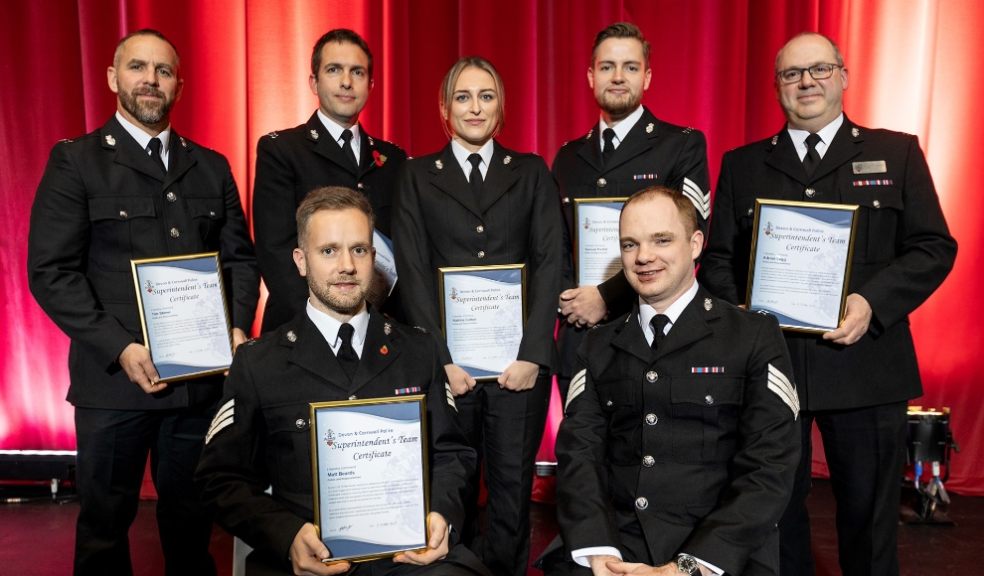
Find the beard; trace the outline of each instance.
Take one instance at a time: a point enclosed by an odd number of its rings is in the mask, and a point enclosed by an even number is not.
[[[350,316],[360,311],[364,305],[371,285],[366,285],[353,278],[341,278],[334,281],[354,282],[359,282],[359,289],[348,294],[338,294],[331,291],[333,282],[325,282],[319,285],[308,275],[307,282],[311,293],[327,308],[339,314]]]
[[[616,97],[604,92],[597,100],[600,108],[611,116],[617,118],[624,117],[637,109],[641,102],[641,96],[627,94],[623,97]]]
[[[154,88],[138,88],[129,93],[122,91],[118,94],[120,102],[124,109],[143,124],[148,125],[156,124],[167,118],[174,101],[168,100],[163,92]],[[157,103],[137,100],[140,95],[150,95],[163,99]]]

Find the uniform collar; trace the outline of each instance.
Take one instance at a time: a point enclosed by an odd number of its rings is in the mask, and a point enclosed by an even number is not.
[[[467,179],[471,172],[471,163],[467,160],[472,152],[468,150],[456,140],[451,139],[451,150],[456,160],[461,167]],[[480,165],[480,170],[485,180],[493,156],[494,148],[494,139],[489,139],[477,152],[482,158],[482,162]]]
[[[823,157],[833,140],[845,119],[844,115],[842,112],[832,121],[817,132],[821,139],[816,148],[821,158]],[[806,130],[795,129],[787,126],[787,130],[801,161],[802,161],[807,152],[807,147],[805,141],[810,132]]]
[[[116,119],[127,133],[139,144],[142,149],[147,150],[150,141],[153,137],[139,127],[129,121],[118,111],[115,114]],[[156,138],[160,139],[162,146],[161,154],[166,166],[168,157],[169,141],[171,133],[170,124],[163,131],[156,135]]]
[[[688,305],[693,301],[697,294],[699,287],[698,283],[695,279],[690,288],[668,306],[666,310],[662,313],[670,319],[666,329],[666,334],[670,331]],[[653,317],[657,315],[657,311],[650,305],[639,298],[639,322],[648,342],[652,342],[653,336],[650,322]]]
[[[338,332],[342,323],[333,317],[315,308],[309,300],[306,306],[306,311],[309,318],[329,344],[333,352],[337,354],[341,343]],[[362,310],[347,322],[354,327],[354,333],[352,339],[352,346],[361,358],[369,323],[369,316],[368,307],[364,306]]]
[[[625,139],[630,131],[641,118],[644,112],[644,107],[640,104],[638,108],[629,115],[615,125],[611,127],[615,133],[615,137],[614,146],[617,148],[620,143]],[[603,148],[604,140],[603,136],[604,130],[610,127],[601,117],[598,124],[599,135],[603,135],[600,141]]]
[[[350,129],[342,126],[326,115],[319,108],[316,113],[319,119],[334,141],[341,143],[342,139],[342,133],[345,129],[349,129],[352,133],[352,145],[354,150],[360,141],[360,126],[357,121]]]

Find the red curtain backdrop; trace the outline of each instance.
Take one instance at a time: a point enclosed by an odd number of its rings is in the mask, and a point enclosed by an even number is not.
[[[446,142],[437,116],[437,88],[445,70],[461,55],[475,53],[490,58],[504,75],[508,123],[500,138],[509,147],[538,152],[550,162],[563,141],[581,136],[598,117],[585,77],[594,33],[611,22],[630,19],[642,27],[652,44],[653,81],[644,101],[663,119],[705,131],[713,183],[724,151],[776,132],[783,124],[772,86],[774,55],[783,42],[798,31],[816,30],[834,37],[845,54],[852,81],[845,97],[847,114],[860,123],[919,134],[951,227],[961,246],[955,269],[941,289],[911,317],[926,390],[922,405],[953,407],[953,431],[963,450],[953,461],[950,489],[984,495],[984,417],[976,381],[984,372],[980,278],[972,272],[984,245],[979,220],[983,201],[973,174],[979,146],[978,93],[983,89],[984,5],[977,0],[502,0],[482,3],[463,0],[193,0],[9,0],[0,23],[0,72],[4,78],[0,103],[0,269],[2,304],[0,315],[0,449],[74,449],[72,409],[63,399],[67,388],[67,339],[44,315],[28,293],[25,270],[28,214],[49,150],[56,141],[98,128],[115,109],[104,75],[119,36],[140,27],[157,27],[179,47],[187,86],[172,118],[177,131],[228,156],[248,208],[257,140],[265,132],[302,123],[317,106],[308,86],[310,48],[318,36],[332,27],[350,27],[365,35],[376,56],[375,88],[361,119],[367,129],[419,155],[435,150]]]

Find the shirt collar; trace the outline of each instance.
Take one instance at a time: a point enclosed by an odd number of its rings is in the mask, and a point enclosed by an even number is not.
[[[844,116],[842,112],[836,118],[821,129],[816,133],[821,137],[821,142],[817,144],[816,148],[819,155],[823,157],[827,149],[833,140],[844,121]],[[796,150],[802,161],[807,152],[807,147],[805,141],[810,132],[806,130],[796,129],[787,126],[787,130],[794,144]]]
[[[472,166],[468,158],[472,153],[456,140],[452,139],[451,144],[452,153],[466,175],[466,178],[470,176]],[[488,168],[490,165],[494,150],[494,146],[493,139],[489,139],[477,152],[482,158],[482,162],[479,167],[484,179],[487,174]]]
[[[634,126],[640,119],[644,112],[644,108],[641,104],[636,110],[612,127],[615,133],[615,139],[613,143],[616,148],[623,141]],[[599,134],[603,136],[604,129],[611,127],[602,119],[599,120]],[[604,140],[602,136],[601,141],[601,146],[604,147]]]
[[[698,283],[695,279],[689,289],[668,306],[666,310],[662,313],[669,318],[669,322],[667,326],[666,333],[670,331],[682,313],[686,308],[695,298],[699,287]],[[639,303],[639,319],[640,325],[648,342],[652,342],[653,337],[652,330],[650,323],[652,318],[657,315],[656,310],[650,305],[644,302],[640,296]]]
[[[329,133],[333,140],[341,144],[342,140],[342,133],[346,128],[333,120],[322,112],[319,107],[317,111],[318,117],[325,128]],[[360,141],[360,126],[357,121],[351,128],[347,128],[353,133],[352,144],[355,147]]]
[[[314,307],[308,299],[306,310],[308,316],[329,344],[333,352],[337,353],[341,343],[338,332],[342,322]],[[369,321],[369,315],[368,308],[364,306],[362,310],[351,318],[348,322],[354,329],[352,345],[357,354],[361,357],[367,333]]]
[[[115,117],[129,135],[130,134],[143,149],[146,150],[150,141],[153,137],[139,127],[129,121],[117,110]],[[169,150],[170,126],[169,124],[166,129],[155,136],[161,140],[162,146],[161,154],[165,159],[165,165]]]

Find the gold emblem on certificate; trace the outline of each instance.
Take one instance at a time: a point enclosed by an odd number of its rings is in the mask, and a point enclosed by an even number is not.
[[[230,326],[218,253],[212,252],[175,257],[132,260],[131,265],[136,292],[144,343],[149,348],[153,362],[163,382],[168,382],[223,372],[232,364]]]
[[[619,232],[619,217],[626,198],[579,198],[574,200],[575,229],[574,238],[574,251],[575,278],[578,286],[597,286],[618,273],[622,269],[620,253]]]
[[[749,310],[773,314],[784,329],[820,333],[836,329],[843,315],[849,281],[858,205],[847,205],[781,201],[756,199],[746,305]]]
[[[525,264],[475,267],[451,267],[439,269],[442,328],[453,362],[464,369],[473,377],[480,380],[494,380],[517,358],[524,331],[526,312],[526,285]]]
[[[429,484],[427,463],[426,408],[423,394],[401,397],[318,403],[311,404],[311,435],[315,522],[322,540],[331,553],[330,562],[345,560],[356,562],[391,556],[404,551],[425,549],[427,540],[426,518],[429,506]]]

